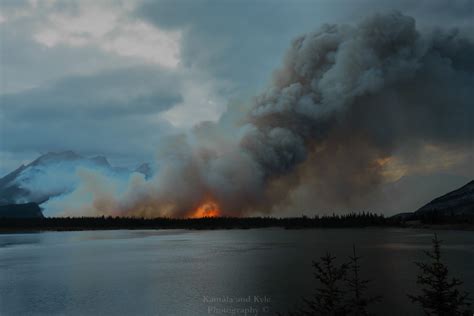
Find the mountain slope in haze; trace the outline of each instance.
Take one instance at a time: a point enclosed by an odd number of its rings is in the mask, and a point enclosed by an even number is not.
[[[435,173],[426,175],[416,174],[404,176],[394,182],[386,183],[382,185],[372,193],[373,200],[369,208],[387,214],[394,214],[404,212],[412,212],[424,205],[434,197],[439,196],[460,187],[464,184],[469,181],[469,178],[462,176],[443,173]]]
[[[436,212],[439,214],[451,216],[450,215],[458,216],[461,215],[474,215],[474,180],[468,183],[460,188],[450,192],[435,199],[430,202],[419,209],[414,213],[417,215],[421,215],[426,214],[432,212]]]
[[[34,202],[40,204],[52,197],[60,195],[73,190],[80,181],[77,171],[82,168],[97,170],[104,174],[123,175],[128,175],[130,171],[124,168],[116,168],[111,166],[106,158],[102,156],[98,156],[90,158],[82,156],[72,151],[65,151],[61,152],[51,152],[41,156],[27,165],[23,165],[0,179],[0,205],[26,203]]]
[[[42,218],[44,217],[40,208],[37,203],[28,203],[24,204],[13,204],[0,206],[0,218]]]

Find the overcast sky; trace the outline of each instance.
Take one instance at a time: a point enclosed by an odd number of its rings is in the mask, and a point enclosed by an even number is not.
[[[110,1],[0,0],[0,95],[0,176],[47,151],[73,150],[85,155],[105,155],[116,164],[132,165],[152,159],[156,145],[167,135],[188,129],[199,122],[218,119],[229,103],[237,103],[259,93],[266,86],[274,69],[278,67],[286,50],[295,36],[316,29],[323,23],[356,23],[364,16],[373,12],[394,9],[415,17],[420,29],[438,27],[449,28],[456,27],[471,37],[474,32],[474,1],[464,0],[387,1],[383,0],[257,1],[193,1],[189,0],[141,1]]]

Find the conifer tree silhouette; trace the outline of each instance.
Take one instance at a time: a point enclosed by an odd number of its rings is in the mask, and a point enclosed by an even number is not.
[[[301,308],[296,311],[288,313],[292,316],[311,315],[321,315],[336,316],[347,315],[347,309],[344,301],[345,291],[341,287],[345,278],[347,270],[347,264],[336,266],[335,259],[328,251],[325,256],[321,257],[319,262],[317,261],[313,261],[313,267],[315,268],[314,277],[319,283],[319,284],[313,297],[309,299],[304,298],[305,307]]]
[[[365,294],[369,280],[365,280],[361,278],[360,273],[360,269],[361,269],[359,261],[362,258],[356,254],[356,248],[353,244],[353,252],[352,256],[349,256],[348,273],[346,280],[346,285],[347,283],[349,297],[347,305],[348,313],[350,315],[363,316],[370,315],[367,308],[370,304],[377,302],[381,300],[381,296],[373,297],[366,297]]]
[[[438,239],[436,233],[432,241],[433,245],[433,251],[425,251],[425,253],[432,261],[428,263],[420,262],[415,263],[420,268],[420,273],[417,277],[417,282],[421,287],[422,294],[418,295],[408,295],[412,302],[419,303],[422,307],[426,315],[438,315],[442,316],[461,315],[473,315],[469,310],[468,295],[466,292],[460,293],[458,287],[464,283],[455,278],[449,279],[447,266],[441,262],[441,245],[442,241]]]

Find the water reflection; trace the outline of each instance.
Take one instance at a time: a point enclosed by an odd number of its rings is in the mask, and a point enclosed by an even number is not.
[[[27,233],[25,234],[0,234],[0,248],[16,246],[25,245],[39,244],[41,241],[41,234],[37,233]]]
[[[33,234],[0,234],[0,315],[36,314],[51,315],[61,314],[76,315],[116,314],[125,315],[147,314],[154,315],[207,315],[208,306],[227,307],[229,303],[211,303],[203,301],[205,297],[223,297],[246,298],[254,295],[271,297],[272,315],[276,311],[286,311],[301,301],[301,297],[314,293],[311,262],[330,250],[342,261],[349,255],[353,242],[358,246],[358,252],[362,257],[362,271],[365,278],[372,279],[371,292],[385,296],[379,311],[389,315],[417,313],[406,297],[406,293],[414,291],[417,271],[413,262],[424,259],[423,250],[429,249],[432,233],[426,230],[380,229],[337,229],[315,230],[251,229],[216,231],[116,231],[52,232]],[[470,232],[442,231],[438,236],[444,240],[445,257],[451,270],[464,279],[467,290],[474,293],[474,235]]]

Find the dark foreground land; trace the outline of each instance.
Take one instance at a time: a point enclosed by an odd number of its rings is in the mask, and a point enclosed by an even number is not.
[[[371,213],[352,213],[347,215],[341,215],[306,217],[306,216],[290,218],[258,217],[216,217],[194,218],[155,218],[117,217],[68,217],[24,218],[0,218],[0,231],[6,232],[19,231],[100,230],[131,229],[241,229],[277,227],[292,229],[317,228],[343,228],[366,227],[429,227],[438,226],[442,228],[474,229],[474,218],[457,218],[453,219],[447,218],[431,217],[408,221],[400,217],[387,217]]]

